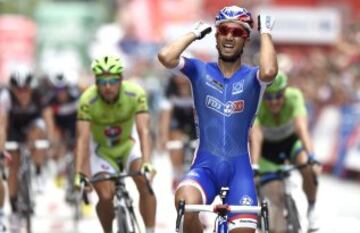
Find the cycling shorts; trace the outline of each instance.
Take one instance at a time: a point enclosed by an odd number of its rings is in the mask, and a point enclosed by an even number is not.
[[[187,185],[193,186],[199,190],[202,196],[203,204],[211,204],[220,191],[221,187],[229,187],[229,192],[224,202],[230,205],[258,206],[252,169],[250,164],[249,155],[245,154],[230,158],[225,159],[205,151],[198,151],[194,162],[189,171],[179,185],[178,188]],[[240,227],[257,228],[257,215],[248,213],[240,214],[235,214],[229,213],[229,219],[233,224],[229,224],[229,230]]]
[[[38,128],[44,131],[45,133],[46,129],[46,126],[45,121],[41,118],[35,118],[35,119],[31,121],[27,124],[23,125],[10,125],[9,129],[8,127],[7,137],[7,141],[25,142],[27,137],[28,132],[33,128]]]
[[[188,109],[174,108],[171,120],[170,125],[171,130],[178,130],[183,132],[184,133],[189,136],[190,140],[196,139],[196,128],[192,109]]]
[[[96,143],[92,140],[90,143],[90,152],[91,150],[90,161],[91,175],[94,176],[100,173],[104,173],[115,174],[120,172],[120,170],[118,166],[113,166],[119,162],[117,161],[110,161],[110,158],[105,158],[101,156],[96,153]],[[129,154],[125,163],[120,165],[124,166],[125,171],[128,172],[130,171],[130,166],[133,161],[137,160],[142,158],[141,153],[140,144],[138,140],[137,140],[133,146]]]
[[[301,142],[295,134],[294,134],[280,141],[272,142],[274,141],[267,141],[265,140],[262,145],[262,158],[264,158],[274,163],[278,164],[282,164],[287,160],[294,160],[295,158],[303,148]]]

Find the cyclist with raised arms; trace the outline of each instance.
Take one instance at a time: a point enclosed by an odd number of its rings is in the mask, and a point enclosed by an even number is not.
[[[236,6],[231,6],[221,9],[215,19],[216,33],[216,47],[218,51],[218,61],[206,63],[198,59],[181,56],[184,50],[194,41],[202,38],[211,31],[211,27],[205,23],[199,22],[192,31],[181,36],[161,49],[158,55],[160,61],[165,67],[180,71],[187,76],[191,83],[199,130],[199,143],[191,169],[179,185],[175,194],[175,200],[177,207],[180,200],[184,200],[188,204],[210,204],[223,186],[228,186],[230,190],[225,202],[231,205],[241,205],[258,206],[248,148],[248,138],[250,129],[263,93],[266,87],[275,77],[277,73],[277,59],[271,36],[271,30],[274,22],[271,16],[260,15],[258,23],[260,31],[260,41],[261,45],[259,67],[242,64],[241,58],[243,49],[247,42],[253,26],[253,20],[250,13],[246,9]],[[229,220],[233,223],[228,225],[230,233],[254,233],[257,227],[257,216],[253,214],[229,214]],[[184,222],[184,233],[198,233],[203,232],[197,213],[185,213]]]
[[[280,70],[274,81],[266,90],[256,119],[252,129],[251,138],[251,153],[254,165],[259,165],[260,172],[275,171],[283,164],[287,161],[299,165],[306,164],[310,161],[314,161],[314,151],[308,127],[307,113],[304,98],[302,92],[298,89],[287,85],[288,79],[287,75]],[[300,170],[303,180],[303,189],[306,195],[309,205],[308,212],[309,230],[314,231],[319,229],[315,208],[317,189],[317,174],[319,170],[317,166],[306,166]],[[271,182],[265,190],[264,195],[269,198],[274,206],[278,206],[281,215],[281,208],[283,201],[279,200],[281,196],[279,192],[275,192],[280,189],[276,182]],[[280,218],[276,217],[270,217],[270,227],[275,232],[283,232],[276,230],[281,225],[274,223]],[[274,193],[278,194],[274,198]]]
[[[93,61],[92,68],[96,81],[96,85],[92,85],[81,95],[78,106],[77,125],[76,168],[75,186],[79,186],[83,179],[90,176],[101,176],[105,174],[115,174],[124,170],[129,171],[147,170],[154,176],[155,170],[151,163],[151,145],[149,124],[150,118],[145,91],[135,83],[123,80],[123,65],[119,58],[105,56]],[[114,218],[113,199],[115,192],[115,185],[110,181],[101,181],[93,185],[99,198],[96,208],[104,233],[111,233]],[[144,177],[135,177],[134,181],[139,192],[140,209],[146,228],[146,233],[154,233],[155,222],[156,200],[147,188]]]
[[[20,66],[10,74],[10,86],[2,91],[0,97],[0,116],[1,120],[0,129],[1,134],[0,141],[0,151],[5,151],[4,145],[6,141],[14,141],[22,143],[27,142],[31,143],[39,139],[45,139],[47,135],[51,142],[54,137],[54,124],[51,110],[46,101],[36,88],[33,87],[33,75],[28,67]],[[10,220],[11,227],[19,228],[19,218],[17,204],[18,181],[17,175],[20,165],[20,157],[18,151],[9,151],[11,155],[11,161],[9,169],[9,174],[8,181],[10,204],[13,215]],[[32,152],[32,158],[35,165],[37,188],[44,187],[43,178],[41,178],[42,172],[42,167],[45,160],[45,150],[35,148]]]

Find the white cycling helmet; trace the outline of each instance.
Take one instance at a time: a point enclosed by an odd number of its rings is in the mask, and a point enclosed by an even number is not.
[[[235,6],[231,6],[225,7],[219,11],[215,19],[215,26],[217,26],[222,23],[225,22],[231,21],[236,22],[242,25],[250,32],[253,27],[254,22],[252,18],[251,13],[246,10],[245,8],[240,7],[233,5]]]
[[[10,83],[12,86],[21,87],[31,86],[33,79],[33,75],[31,71],[28,68],[24,67],[20,67],[10,73]]]
[[[49,74],[48,77],[51,84],[54,88],[59,88],[59,89],[68,87],[69,85],[69,83],[64,74],[59,72],[60,73],[57,73]]]

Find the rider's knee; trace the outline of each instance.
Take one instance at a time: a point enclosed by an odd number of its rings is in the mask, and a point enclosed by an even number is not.
[[[97,194],[100,202],[111,202],[113,201],[114,193],[114,191],[109,187],[103,186],[101,187],[96,189]]]
[[[176,190],[175,195],[175,205],[178,206],[178,203],[181,201],[185,201],[186,204],[200,204],[204,203],[203,198],[200,190],[197,189],[197,188],[190,185],[183,185],[185,186],[181,186]]]
[[[113,200],[113,194],[109,192],[100,192],[102,193],[98,193],[98,197],[100,202],[112,202]]]

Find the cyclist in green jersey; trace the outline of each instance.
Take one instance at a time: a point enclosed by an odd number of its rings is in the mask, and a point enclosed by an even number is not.
[[[87,177],[118,173],[124,170],[127,171],[148,170],[153,177],[155,170],[150,161],[151,145],[149,124],[150,118],[145,91],[139,86],[131,82],[123,80],[123,65],[119,58],[106,56],[99,59],[95,59],[92,64],[92,70],[95,76],[96,84],[91,86],[81,95],[78,107],[77,120],[77,130],[76,169],[75,186],[80,186],[80,182]],[[94,184],[94,188],[99,198],[96,210],[103,229],[105,233],[112,233],[112,223],[114,218],[113,199],[115,188],[111,181],[105,181]],[[140,209],[146,228],[146,233],[153,233],[155,224],[156,199],[148,190],[143,177],[135,177],[134,181],[139,192]]]
[[[276,171],[284,163],[289,162],[300,165],[305,164],[314,159],[314,151],[308,127],[307,113],[304,99],[302,93],[299,89],[292,87],[288,87],[287,82],[288,79],[284,72],[279,71],[274,81],[266,90],[250,135],[250,146],[253,163],[261,172],[272,171]],[[303,188],[309,204],[308,210],[309,230],[315,230],[319,228],[315,214],[315,206],[317,190],[317,178],[319,171],[319,166],[307,166],[300,170],[303,180]],[[267,185],[274,185],[266,190],[273,190],[268,193],[275,193],[274,190],[279,190],[275,181]]]

